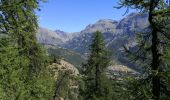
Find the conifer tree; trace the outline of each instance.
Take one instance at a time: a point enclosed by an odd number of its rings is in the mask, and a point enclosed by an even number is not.
[[[90,47],[90,55],[88,59],[86,64],[85,64],[83,68],[84,68],[84,73],[85,77],[84,82],[85,80],[85,90],[83,94],[84,94],[84,100],[111,100],[111,94],[110,96],[111,90],[110,92],[111,86],[108,80],[109,80],[107,76],[106,75],[106,68],[109,66],[110,60],[109,54],[105,46],[101,31],[100,33],[98,30],[97,32],[94,33],[92,43]]]
[[[168,46],[167,43],[168,42],[167,39],[170,39],[169,36],[169,34],[167,26],[169,23],[169,17],[170,13],[169,6],[169,0],[121,0],[120,3],[121,4],[120,8],[122,7],[126,7],[128,8],[137,9],[144,13],[148,13],[148,19],[150,26],[147,28],[151,29],[142,33],[141,34],[140,42],[138,46],[139,48],[135,54],[135,58],[142,60],[145,65],[146,62],[146,69],[147,75],[144,76],[145,80],[143,84],[146,84],[146,81],[148,86],[142,86],[144,87],[148,87],[142,90],[143,91],[142,95],[148,96],[147,99],[151,99],[151,98],[155,100],[160,100],[162,94],[165,89],[162,87],[164,87],[163,80],[161,76],[162,73],[167,70],[164,65],[166,63],[162,61],[164,55],[166,55],[161,52],[164,51],[164,47]],[[149,95],[145,94],[150,91]],[[140,84],[142,82],[141,80]]]
[[[0,91],[2,91],[2,95],[0,92],[0,97],[5,100],[9,100],[10,96],[8,95],[12,94],[14,94],[10,97],[17,100],[19,99],[24,100],[30,99],[31,100],[42,99],[46,99],[52,97],[52,92],[53,80],[50,73],[49,73],[47,68],[46,68],[48,60],[47,54],[39,44],[37,43],[36,36],[37,31],[38,27],[37,22],[37,18],[35,14],[35,10],[39,9],[38,7],[40,0],[1,0],[0,3],[0,33],[3,41],[0,41],[1,47],[0,45],[0,49],[4,52],[0,52],[0,65],[1,69],[0,74]],[[4,61],[6,60],[7,62]],[[3,77],[6,76],[5,78]]]

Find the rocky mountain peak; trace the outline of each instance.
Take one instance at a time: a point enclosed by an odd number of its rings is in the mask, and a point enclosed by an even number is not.
[[[131,13],[124,18],[126,18],[135,17],[133,16],[138,16],[140,14],[136,13]]]
[[[60,46],[65,43],[65,42],[69,40],[69,35],[65,32],[59,30],[55,31],[50,30],[45,28],[40,27],[37,34],[37,39],[39,43],[49,45],[53,45],[57,46],[60,45]]]
[[[110,23],[115,24],[119,22],[111,19],[102,19],[98,21],[97,20],[96,24],[105,24]]]
[[[126,16],[126,17],[119,21],[119,22],[116,27],[116,32],[118,33],[122,33],[126,32],[127,33],[131,33],[133,31],[140,31],[145,28],[148,27],[149,24],[147,20],[148,16],[148,14],[140,14],[136,13],[132,13]]]
[[[80,32],[85,33],[92,33],[96,31],[100,31],[104,33],[104,32],[113,31],[114,31],[115,28],[118,23],[119,22],[109,19],[102,19],[93,24],[89,24],[83,31]]]
[[[55,30],[56,34],[57,34],[61,37],[64,38],[68,38],[69,37],[67,32],[66,32],[59,30]]]

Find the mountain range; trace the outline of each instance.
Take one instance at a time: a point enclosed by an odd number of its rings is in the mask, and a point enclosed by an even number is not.
[[[143,29],[147,28],[149,24],[147,20],[147,16],[149,15],[145,14],[132,13],[126,16],[122,19],[118,21],[110,19],[102,19],[93,24],[89,24],[85,29],[79,32],[73,33],[67,33],[63,31],[58,30],[54,31],[49,30],[45,28],[40,28],[37,35],[37,40],[38,38],[39,43],[46,45],[50,45],[70,50],[80,54],[86,57],[89,53],[89,46],[91,43],[92,38],[92,34],[96,31],[98,31],[102,32],[105,40],[105,43],[106,45],[113,55],[112,58],[113,58],[113,62],[117,64],[120,64],[132,67],[135,69],[138,69],[131,64],[129,62],[125,56],[125,54],[122,48],[125,45],[129,47],[133,47],[137,44],[136,41],[135,34],[138,32],[142,32]]]

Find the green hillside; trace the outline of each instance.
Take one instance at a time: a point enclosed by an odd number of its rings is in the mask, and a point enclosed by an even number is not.
[[[81,66],[84,61],[85,63],[85,57],[82,57],[84,56],[77,53],[67,49],[55,47],[50,45],[46,45],[45,47],[47,48],[49,54],[54,56],[58,58],[62,58],[66,61],[72,64],[78,68],[80,68],[80,66]]]

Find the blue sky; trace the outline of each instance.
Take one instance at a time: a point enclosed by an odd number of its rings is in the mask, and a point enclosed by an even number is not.
[[[119,20],[123,18],[125,16],[122,16],[124,13],[126,9],[125,8],[121,9],[116,9],[112,7],[114,6],[118,6],[118,1],[120,0],[49,0],[45,3],[41,3],[40,5],[41,11],[36,13],[39,17],[39,26],[47,28],[53,30],[59,29],[60,30],[68,32],[78,32],[85,28],[88,24],[90,24],[94,23],[100,19],[108,19]]]

